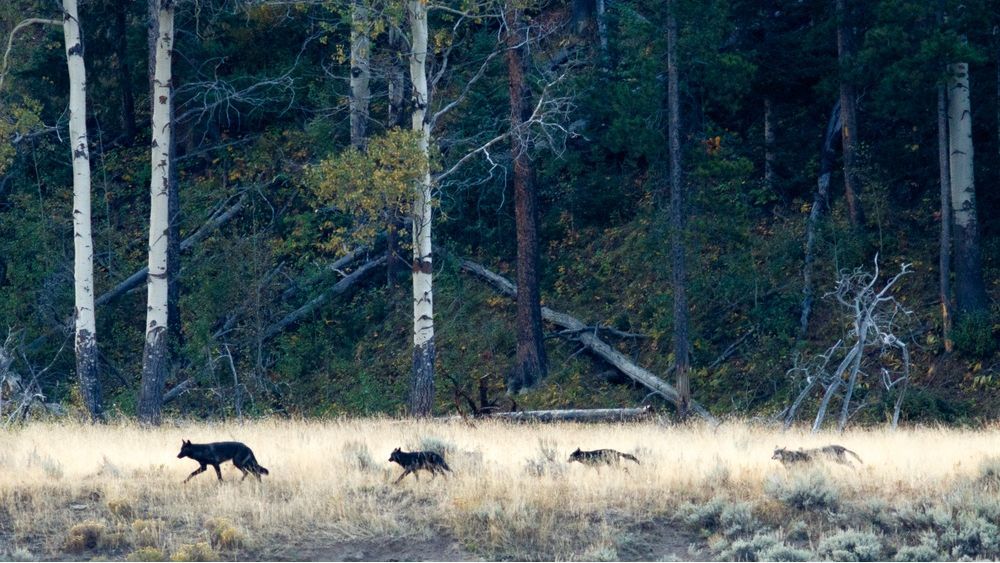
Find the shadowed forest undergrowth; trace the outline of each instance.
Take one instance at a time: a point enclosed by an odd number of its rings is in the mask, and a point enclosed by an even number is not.
[[[779,431],[745,423],[673,426],[652,422],[611,425],[528,425],[419,422],[388,419],[343,419],[332,421],[262,421],[228,425],[179,422],[153,430],[131,425],[34,424],[0,435],[0,558],[9,559],[105,558],[139,560],[278,559],[669,559],[704,558],[792,560],[815,558],[835,560],[989,558],[1000,557],[1000,498],[1000,438],[993,429],[852,430],[842,435]],[[247,443],[271,474],[260,483],[239,480],[240,473],[226,462],[222,484],[209,470],[186,485],[180,483],[197,466],[191,459],[176,459],[182,438],[198,442],[237,440]],[[857,452],[865,462],[856,468],[825,463],[786,468],[770,458],[774,446],[813,447],[836,442]],[[408,477],[398,485],[391,484],[402,469],[386,460],[394,447],[442,452],[455,472],[452,478]],[[613,448],[635,455],[642,464],[596,469],[566,462],[574,449]]]

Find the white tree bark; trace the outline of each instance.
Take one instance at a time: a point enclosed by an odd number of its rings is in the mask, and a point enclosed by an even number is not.
[[[972,135],[972,120],[968,63],[950,64],[948,125],[950,154],[950,166],[952,222],[954,252],[952,257],[956,276],[954,288],[958,315],[987,308],[987,301],[982,273],[980,253],[974,177],[974,153]]]
[[[369,117],[370,93],[370,34],[369,11],[364,0],[352,0],[351,58],[350,81],[351,94],[350,101],[350,113],[351,145],[358,149],[364,149],[367,140],[366,131]]]
[[[408,14],[411,31],[410,75],[413,88],[412,130],[419,133],[419,145],[425,157],[423,180],[416,185],[412,213],[412,237],[413,257],[412,274],[413,296],[413,368],[410,403],[411,413],[415,416],[426,416],[430,414],[434,396],[434,359],[435,355],[433,313],[432,268],[432,197],[429,158],[430,127],[427,118],[429,94],[426,65],[428,50],[428,28],[427,7],[424,0],[409,0],[408,5]]]
[[[155,67],[153,81],[152,139],[151,144],[151,200],[149,242],[148,287],[145,348],[143,362],[142,386],[139,403],[139,418],[144,422],[158,424],[167,367],[168,286],[169,194],[171,158],[169,153],[172,131],[172,74],[171,61],[174,36],[174,9],[172,0],[159,0],[159,9],[157,14],[158,30],[155,52]]]
[[[69,78],[70,97],[69,106],[69,134],[72,152],[73,184],[74,266],[75,327],[76,335],[75,344],[77,371],[83,401],[93,419],[99,419],[102,413],[100,385],[97,370],[97,349],[93,270],[93,244],[91,222],[91,180],[86,119],[86,75],[82,36],[79,19],[77,0],[63,0],[63,26]]]

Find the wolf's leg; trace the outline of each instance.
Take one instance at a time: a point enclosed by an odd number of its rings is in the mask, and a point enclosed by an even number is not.
[[[217,475],[219,481],[221,482],[223,481],[220,468],[218,464],[213,464],[213,468],[214,468]]]
[[[403,478],[411,472],[411,470],[409,469],[405,469],[403,473],[394,481],[394,484],[398,484]]]
[[[183,482],[183,483],[187,483],[190,479],[206,470],[206,465],[201,465],[198,469],[194,470]]]
[[[242,473],[241,483],[243,481],[244,481],[248,474],[247,470],[240,466],[236,466]]]

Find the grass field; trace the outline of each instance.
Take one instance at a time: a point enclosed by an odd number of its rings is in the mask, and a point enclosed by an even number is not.
[[[268,421],[206,424],[181,422],[150,430],[131,425],[34,424],[0,433],[0,559],[104,558],[141,560],[276,559],[668,559],[703,558],[793,560],[807,558],[846,560],[1000,558],[1000,432],[995,428],[968,430],[930,428],[850,431],[843,435],[786,432],[745,424],[669,426],[651,422],[619,425],[456,423],[383,419],[349,419],[330,421]],[[197,442],[240,440],[251,446],[261,464],[271,470],[261,483],[239,481],[240,473],[228,463],[223,467],[224,484],[217,483],[212,469],[181,485],[198,463],[176,457],[183,437]],[[829,463],[787,469],[770,459],[774,446],[811,447],[837,442],[857,452],[866,463],[857,469]],[[408,477],[398,485],[391,483],[402,471],[386,459],[394,447],[441,450],[454,470],[453,478]],[[576,447],[591,449],[610,447],[637,455],[642,464],[594,469],[565,462]]]

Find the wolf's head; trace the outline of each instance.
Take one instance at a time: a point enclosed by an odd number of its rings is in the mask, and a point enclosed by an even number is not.
[[[582,451],[578,447],[570,456],[568,460],[568,462],[579,461],[582,457]]]
[[[177,456],[178,458],[191,457],[192,449],[192,443],[188,440],[182,440],[182,446],[180,451]]]
[[[786,448],[780,448],[776,445],[771,459],[776,460],[783,460],[788,451]]]
[[[389,462],[396,462],[402,465],[401,456],[400,457],[401,452],[401,448],[397,447],[397,448],[393,450],[389,458]]]

